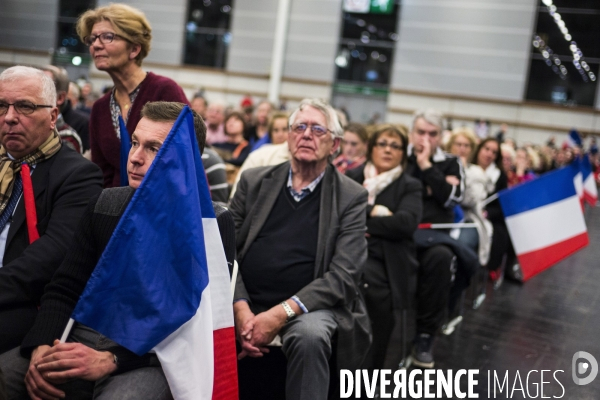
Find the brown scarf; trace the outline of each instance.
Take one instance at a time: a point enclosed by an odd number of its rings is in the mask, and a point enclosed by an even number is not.
[[[31,166],[50,158],[60,150],[61,146],[61,141],[55,128],[53,134],[36,150],[25,157],[15,160],[10,159],[6,150],[3,146],[0,149],[0,216],[5,209],[11,196],[15,179],[21,170],[21,164],[24,162]]]

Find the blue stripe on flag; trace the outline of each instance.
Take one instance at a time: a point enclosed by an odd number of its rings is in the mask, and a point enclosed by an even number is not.
[[[214,210],[210,194],[210,189],[208,183],[206,174],[203,165],[200,153],[198,150],[193,152],[195,166],[199,166],[196,173],[198,187],[199,191],[201,211],[204,218],[215,218]],[[189,133],[191,142],[194,149],[199,149],[192,118],[187,118],[186,123],[188,124],[187,129]]]
[[[73,313],[73,319],[97,331],[139,355],[145,354],[195,315],[198,309],[202,294],[208,283],[208,272],[202,218],[214,217],[214,212],[208,202],[209,196],[205,175],[195,137],[190,109],[186,106],[175,123],[143,180],[126,209],[94,271]]]
[[[582,146],[582,140],[580,135],[578,131],[574,129],[572,129],[569,133],[569,137],[572,143],[580,147]]]
[[[585,181],[588,176],[592,173],[592,168],[589,156],[590,155],[586,154],[580,160],[580,167],[582,174],[583,181]]]
[[[576,192],[573,179],[578,170],[577,166],[570,165],[557,170],[544,174],[538,178],[512,188],[499,192],[499,198],[505,218],[507,217],[557,202],[576,195]]]

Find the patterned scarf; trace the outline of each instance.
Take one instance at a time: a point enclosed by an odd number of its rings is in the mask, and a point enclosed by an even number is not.
[[[13,189],[15,180],[21,170],[21,163],[26,162],[30,167],[51,157],[59,151],[61,147],[61,140],[55,128],[52,134],[38,149],[26,156],[16,160],[12,160],[4,147],[0,147],[0,215],[3,213],[10,199]]]

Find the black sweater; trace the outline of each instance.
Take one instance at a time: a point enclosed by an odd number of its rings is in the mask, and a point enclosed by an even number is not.
[[[314,280],[314,275],[318,236],[321,184],[320,182],[314,191],[298,202],[293,199],[286,184],[281,188],[277,201],[255,240],[249,248],[240,267],[244,272],[243,279],[253,304],[263,309],[267,309],[291,297]]]

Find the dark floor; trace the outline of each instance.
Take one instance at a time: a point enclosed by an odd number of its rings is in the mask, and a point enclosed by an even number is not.
[[[600,359],[600,207],[585,210],[591,245],[522,285],[506,281],[496,292],[488,286],[487,299],[478,310],[466,309],[463,321],[452,335],[439,337],[435,349],[436,368],[456,370],[461,369],[479,369],[479,398],[533,398],[540,387],[541,370],[551,370],[544,373],[544,397],[570,399],[600,399],[600,376],[588,385],[580,386],[575,384],[572,377],[572,357],[578,351],[585,351]],[[488,370],[495,371],[502,381],[507,370],[510,391],[515,386],[516,390],[512,394],[505,389],[501,394],[498,388],[494,397],[493,385],[488,393]],[[529,388],[529,395],[523,396],[517,373],[521,379],[523,389]],[[529,375],[529,386],[526,382],[528,371],[537,370]],[[557,369],[565,372],[556,372],[556,379],[552,376]]]

